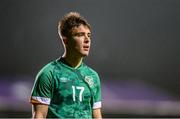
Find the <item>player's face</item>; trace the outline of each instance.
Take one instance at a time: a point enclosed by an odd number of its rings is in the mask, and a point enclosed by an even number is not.
[[[82,57],[87,56],[89,54],[91,42],[91,38],[90,40],[91,34],[90,30],[87,26],[81,25],[78,27],[76,27],[72,29],[71,34],[71,41],[70,39],[71,44],[70,42],[71,46],[70,44],[71,50],[71,51],[76,54],[73,55],[78,55]]]

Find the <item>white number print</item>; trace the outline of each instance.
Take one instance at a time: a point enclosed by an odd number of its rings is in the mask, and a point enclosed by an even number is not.
[[[76,93],[76,89],[79,90],[80,90],[79,97],[78,95],[79,98],[80,103],[82,100],[82,96],[84,91],[84,87],[77,86],[76,88],[76,86],[72,86],[73,94],[73,101],[76,101],[76,97],[75,99]]]

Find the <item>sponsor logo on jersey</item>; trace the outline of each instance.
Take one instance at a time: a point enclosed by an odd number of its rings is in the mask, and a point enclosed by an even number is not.
[[[59,81],[63,82],[67,82],[69,80],[67,78],[63,77],[59,79],[61,80]]]
[[[94,84],[93,79],[93,77],[89,76],[85,76],[85,80],[88,84],[91,88]]]

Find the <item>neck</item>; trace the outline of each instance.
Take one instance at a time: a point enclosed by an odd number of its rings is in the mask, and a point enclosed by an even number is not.
[[[65,63],[71,67],[75,68],[75,69],[79,67],[81,65],[83,58],[81,57],[79,57],[75,55],[69,55],[65,53],[62,57],[64,59]]]

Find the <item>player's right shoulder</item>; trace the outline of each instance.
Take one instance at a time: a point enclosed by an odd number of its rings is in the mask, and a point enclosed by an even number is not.
[[[55,61],[52,61],[42,67],[37,74],[36,78],[43,76],[51,77],[51,76],[53,73],[53,71],[56,66]]]

